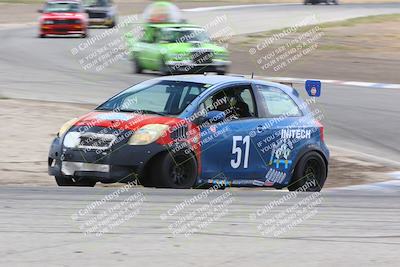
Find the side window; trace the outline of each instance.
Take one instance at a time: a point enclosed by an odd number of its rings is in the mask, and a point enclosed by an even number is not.
[[[267,107],[267,110],[271,116],[275,117],[280,116],[291,116],[293,117],[298,116],[302,116],[302,113],[297,105],[291,98],[291,97],[281,90],[281,89],[273,87],[262,85],[256,85],[259,92],[263,97],[265,103]]]
[[[170,97],[171,93],[167,93],[167,86],[163,85],[154,85],[151,89],[145,90],[140,91],[136,93],[126,97],[121,104],[122,109],[133,110],[152,110],[158,112],[166,112],[166,107],[160,105],[160,103],[166,103]]]
[[[155,28],[150,27],[146,28],[143,35],[141,39],[142,42],[151,43],[153,43],[154,39],[154,29]]]
[[[161,34],[161,33],[160,29],[156,28],[155,27],[153,34],[153,43],[157,43],[160,42]]]
[[[232,87],[221,90],[207,98],[201,105],[201,108],[205,108],[209,111],[221,111],[225,112],[226,116],[231,116],[236,119],[256,117],[255,106],[251,90],[249,86],[239,86],[237,87]]]
[[[248,105],[249,111],[253,118],[256,114],[255,111],[255,107],[252,94],[250,90],[251,89],[244,89],[240,95],[242,101]]]
[[[179,104],[180,109],[182,109],[191,103],[201,92],[200,88],[199,87],[191,86],[190,87],[188,86],[183,89],[181,98]]]

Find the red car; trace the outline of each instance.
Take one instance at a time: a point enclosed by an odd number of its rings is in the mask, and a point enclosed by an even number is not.
[[[85,38],[87,35],[88,17],[80,1],[66,0],[61,1],[55,0],[51,0],[46,3],[44,9],[38,11],[42,14],[40,18],[40,30],[39,37],[42,38],[46,37],[46,35],[57,35],[78,34]]]

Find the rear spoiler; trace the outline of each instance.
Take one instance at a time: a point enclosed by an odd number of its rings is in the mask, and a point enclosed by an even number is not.
[[[276,82],[280,84],[281,84],[294,88],[294,86],[292,82]]]
[[[320,97],[321,95],[322,84],[320,80],[306,80],[305,83],[305,89],[309,97]],[[294,87],[293,84],[297,82],[278,81],[276,82],[290,87],[298,94],[298,93]]]

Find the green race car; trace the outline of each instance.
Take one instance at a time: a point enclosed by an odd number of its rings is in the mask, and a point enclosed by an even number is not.
[[[178,73],[192,73],[215,72],[222,75],[226,73],[230,64],[228,52],[225,48],[214,43],[210,39],[205,29],[196,25],[171,23],[154,23],[152,24],[145,24],[143,31],[140,38],[136,38],[135,34],[130,32],[125,35],[129,52],[129,58],[133,63],[134,73],[140,73],[144,70],[150,70],[159,71],[164,75],[168,75]]]

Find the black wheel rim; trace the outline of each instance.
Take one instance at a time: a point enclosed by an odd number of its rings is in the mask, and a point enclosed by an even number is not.
[[[315,189],[320,188],[320,180],[322,176],[322,169],[320,163],[317,159],[309,159],[306,164],[304,168],[304,172],[303,175],[304,179],[304,183],[305,185],[308,181],[314,183],[315,181],[315,186],[312,186],[307,189]]]
[[[171,165],[169,174],[173,183],[174,184],[178,186],[185,186],[192,180],[193,176],[194,166],[191,160],[186,158],[187,157],[177,157]]]

